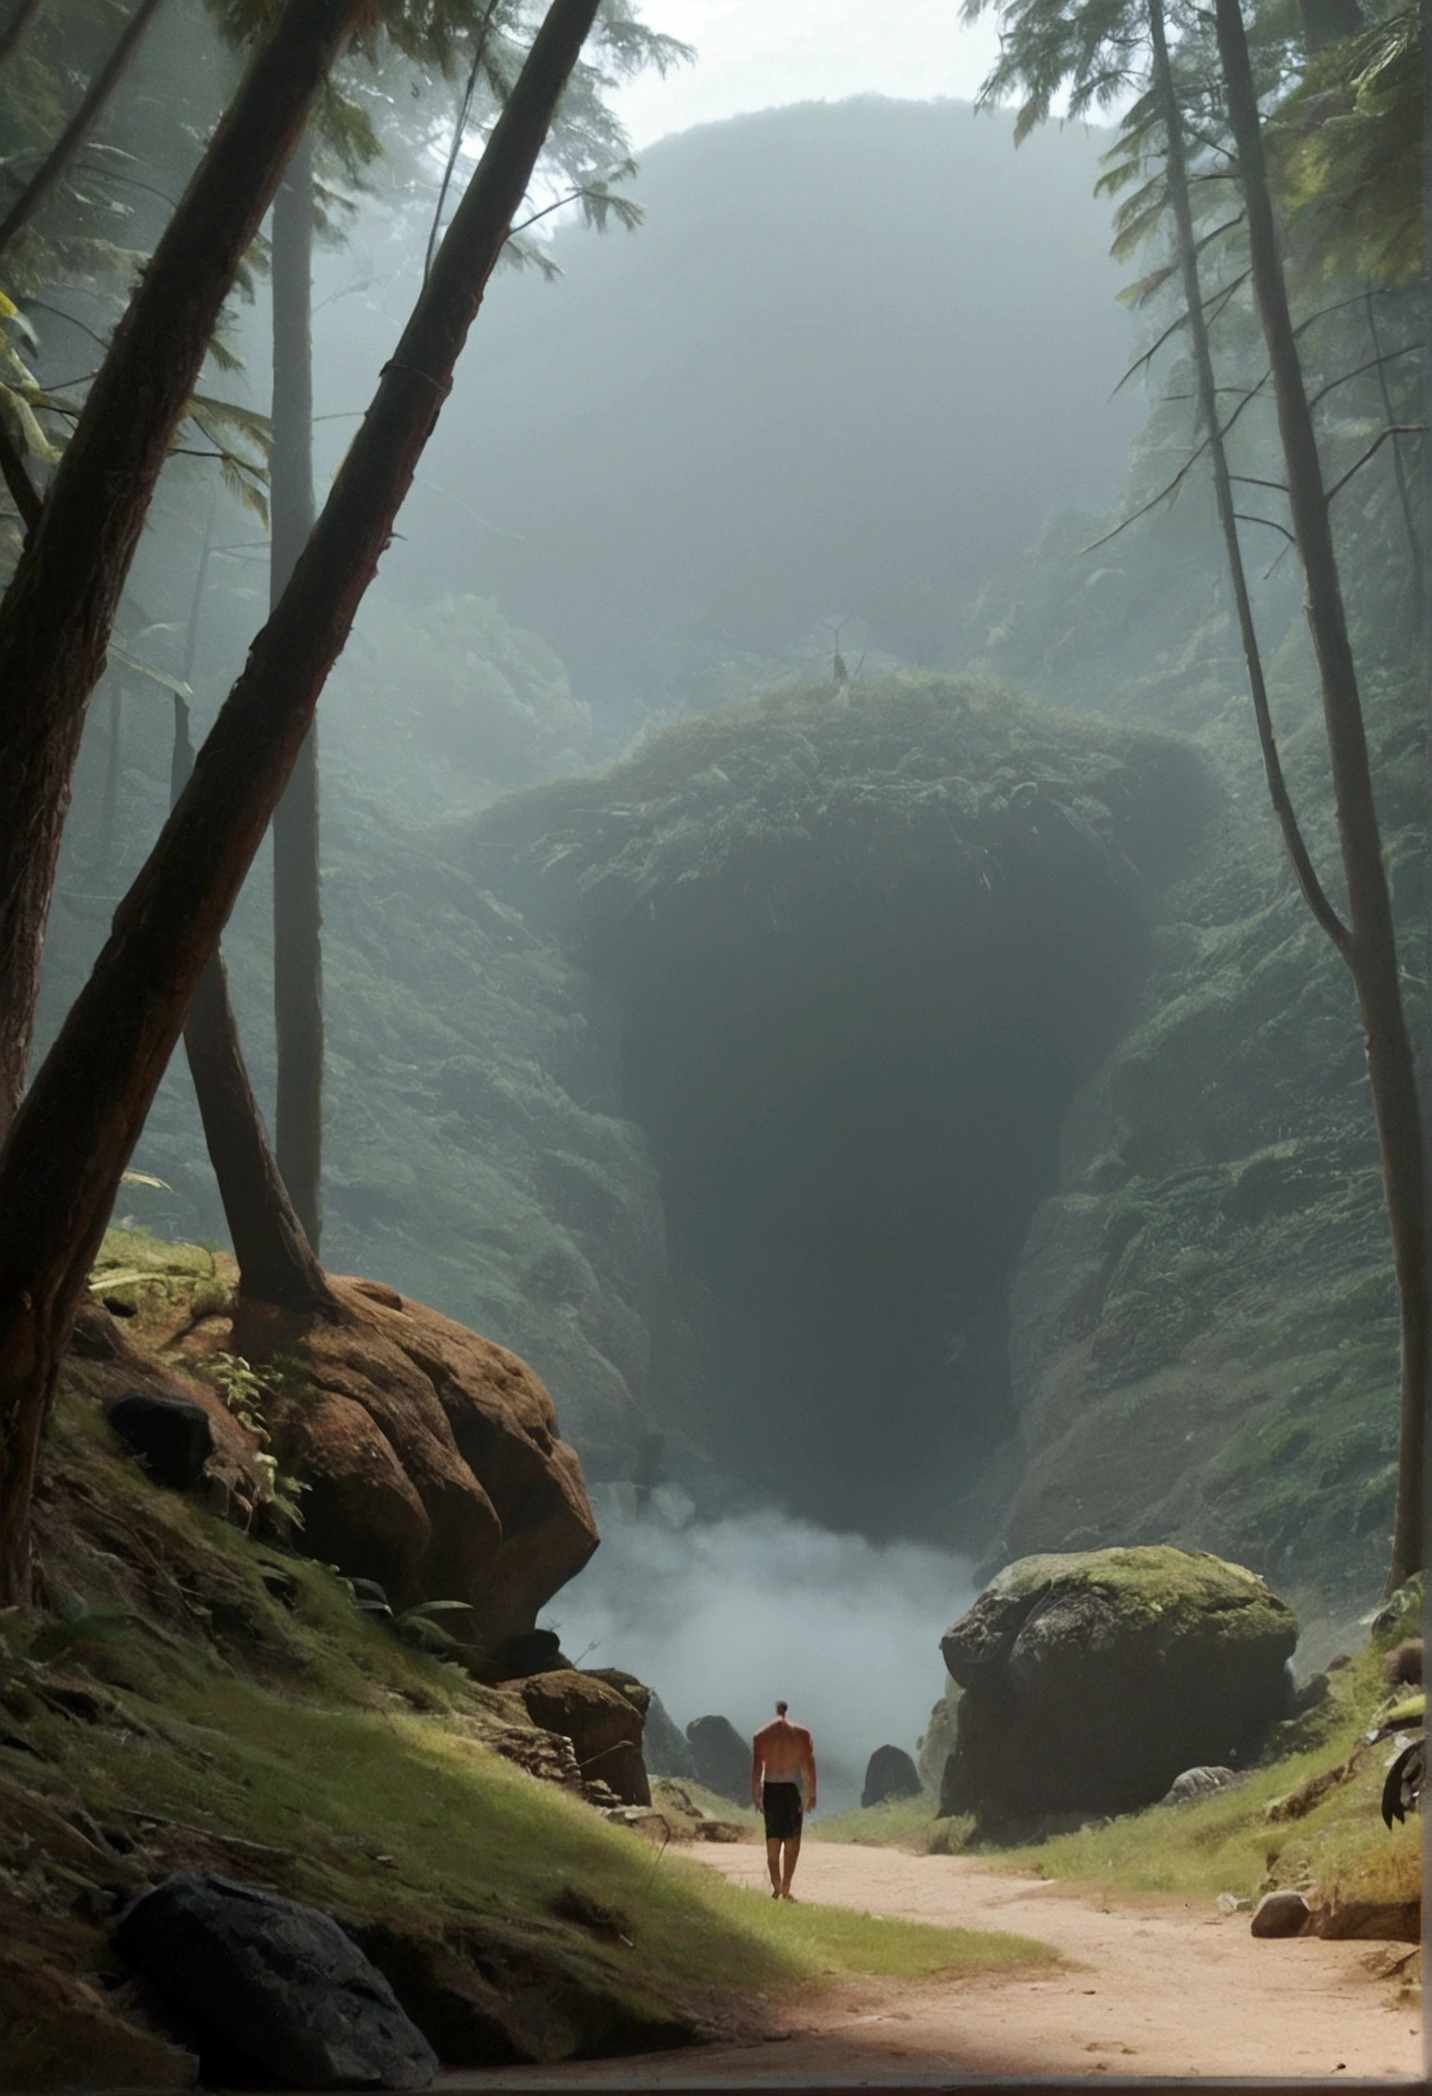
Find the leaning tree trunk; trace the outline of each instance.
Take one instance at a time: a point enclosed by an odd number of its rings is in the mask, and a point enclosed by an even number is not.
[[[190,1005],[182,1036],[209,1153],[240,1271],[240,1295],[299,1311],[330,1312],[336,1307],[327,1280],[292,1205],[267,1137],[246,1067],[221,952],[216,945]],[[170,804],[176,804],[194,769],[187,704],[176,692]]]
[[[99,120],[163,0],[141,0],[60,137],[0,221],[0,255],[4,254],[18,234],[27,226]]]
[[[1404,1014],[1392,911],[1382,853],[1358,682],[1348,632],[1321,464],[1279,257],[1256,100],[1239,0],[1216,0],[1217,36],[1247,215],[1251,269],[1272,375],[1293,527],[1304,575],[1305,609],[1319,670],[1343,865],[1348,890],[1349,932],[1345,956],[1353,976],[1363,1024],[1400,1308],[1401,1355],[1399,1476],[1389,1586],[1401,1585],[1423,1562],[1423,1474],[1429,1302],[1423,1174],[1423,1137],[1416,1071]]]
[[[1423,539],[1432,533],[1432,171],[1432,0],[1420,0],[1419,15],[1423,104],[1421,188],[1423,353],[1421,363],[1422,433],[1420,447]],[[1423,884],[1424,981],[1432,961],[1432,604],[1425,589],[1422,598],[1422,676],[1424,712],[1424,801]],[[1423,1036],[1418,1044],[1422,1110],[1424,1218],[1432,1218],[1432,1061],[1432,1042],[1426,1031],[1432,1024],[1432,1000],[1424,988]],[[1423,1567],[1432,1566],[1432,1420],[1432,1350],[1429,1346],[1424,1398]],[[1422,1814],[1422,1969],[1432,1971],[1432,1813]],[[1423,1605],[1424,1651],[1432,1648],[1432,1579],[1424,1578]],[[1423,2079],[1432,2088],[1432,2017],[1423,2016]],[[1432,1304],[1432,1228],[1424,1229],[1426,1288]]]
[[[340,652],[449,388],[456,362],[541,150],[558,98],[594,19],[599,0],[553,1],[288,588],[260,634],[197,760],[192,778],[116,917],[112,933],[0,1148],[0,1605],[29,1599],[29,1513],[36,1465],[68,1335],[123,1172],[194,994],[308,730],[323,680]]]
[[[363,0],[288,0],[272,36],[252,66],[146,269],[91,391],[0,609],[0,1124],[2,1134],[23,1092],[33,1027],[41,951],[63,821],[88,700],[103,670],[114,616],[157,478],[195,385],[219,311],[258,228],[324,76]]]
[[[335,1312],[335,1300],[288,1194],[268,1140],[246,1068],[221,956],[217,948],[200,978],[184,1026],[184,1044],[210,1155],[239,1267],[241,1296],[299,1311]]]
[[[1191,207],[1184,126],[1169,55],[1163,0],[1148,0],[1155,88],[1161,105],[1167,141],[1167,180],[1174,221],[1185,305],[1195,365],[1199,420],[1206,431],[1219,517],[1268,791],[1299,886],[1316,920],[1346,958],[1349,934],[1328,898],[1314,868],[1283,776],[1240,542],[1237,513],[1220,412],[1208,326],[1203,303],[1197,245]]]
[[[277,1046],[277,1083],[274,1128],[278,1167],[314,1251],[320,1243],[324,1037],[317,722],[311,727],[274,817],[274,1006]],[[313,527],[311,293],[313,210],[311,134],[298,149],[275,201],[272,235],[273,433],[270,467],[271,531],[270,602],[277,604]]]

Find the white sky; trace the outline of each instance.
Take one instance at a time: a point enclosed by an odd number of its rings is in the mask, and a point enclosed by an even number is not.
[[[644,76],[620,90],[613,100],[637,149],[671,133],[741,113],[810,100],[837,100],[867,92],[907,99],[974,98],[997,53],[994,10],[969,29],[959,22],[959,0],[647,0],[641,12],[647,24],[698,48],[696,63],[675,70],[666,80]]]

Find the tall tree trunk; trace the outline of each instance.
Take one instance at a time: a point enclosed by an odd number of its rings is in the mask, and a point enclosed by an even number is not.
[[[201,976],[185,1021],[183,1039],[209,1151],[240,1272],[240,1295],[299,1311],[332,1312],[336,1307],[331,1290],[291,1202],[268,1140],[247,1072],[221,954],[216,948]]]
[[[1199,422],[1206,431],[1219,517],[1268,791],[1296,877],[1315,918],[1345,956],[1349,935],[1330,902],[1314,869],[1284,778],[1276,740],[1239,535],[1236,506],[1218,402],[1216,379],[1203,298],[1189,186],[1184,125],[1169,55],[1163,0],[1148,0],[1155,89],[1161,105],[1167,141],[1167,180],[1173,213],[1185,305],[1195,366]]]
[[[0,220],[0,257],[28,223],[96,125],[163,0],[139,0],[139,5],[121,33],[106,62],[95,77],[77,109],[45,159]]]
[[[1432,349],[1432,210],[1432,0],[1420,0],[1419,13],[1423,107],[1421,186],[1422,216],[1422,323],[1421,396],[1423,432],[1419,442],[1423,534],[1432,533]],[[1424,833],[1422,879],[1424,975],[1432,964],[1432,605],[1425,589],[1422,598],[1422,677],[1424,716]],[[1423,1132],[1424,1218],[1432,1219],[1432,1043],[1426,1032],[1432,1024],[1432,1001],[1424,1001],[1423,1037],[1419,1043],[1419,1069]],[[1432,1566],[1432,1351],[1430,1347],[1424,1394],[1423,1567]],[[1432,1970],[1432,1812],[1422,1812],[1422,1906],[1421,1923],[1423,1970]],[[1423,1604],[1424,1650],[1432,1649],[1432,1576],[1424,1579]],[[1432,2016],[1423,2016],[1423,2078],[1432,2088]],[[1432,1303],[1432,1226],[1425,1233],[1427,1299]]]
[[[219,311],[260,224],[322,80],[364,0],[288,0],[271,38],[251,68],[147,267],[91,391],[0,609],[0,1134],[23,1093],[33,1025],[41,952],[60,839],[86,707],[104,664],[115,612],[157,478],[195,385]]]
[[[35,1470],[65,1344],[124,1169],[199,982],[306,735],[324,678],[341,650],[450,386],[455,364],[530,178],[559,97],[597,11],[598,0],[553,1],[289,586],[261,633],[195,764],[193,776],[115,919],[113,931],[0,1148],[0,1604],[26,1602],[30,1591],[29,1511]]]
[[[334,1297],[295,1212],[269,1144],[245,1064],[221,953],[217,945],[199,982],[184,1025],[184,1044],[209,1152],[239,1266],[241,1295],[297,1310],[331,1311]],[[187,702],[176,692],[171,767],[171,806],[177,804],[194,766]],[[207,565],[207,543],[200,573]]]
[[[1294,532],[1304,575],[1306,614],[1318,664],[1349,912],[1348,960],[1361,1009],[1400,1308],[1401,1357],[1399,1474],[1389,1587],[1400,1585],[1423,1563],[1424,1402],[1428,1364],[1428,1279],[1423,1177],[1423,1136],[1416,1072],[1403,1010],[1397,952],[1356,672],[1349,637],[1320,459],[1279,257],[1256,100],[1239,0],[1216,0],[1216,30],[1247,215],[1251,269],[1272,375]]]
[[[313,1249],[320,1243],[324,1037],[317,722],[311,727],[274,818],[274,1004],[277,1046],[275,1141],[279,1168]],[[271,455],[271,604],[278,603],[313,527],[311,292],[313,209],[311,134],[299,147],[276,197],[272,232],[273,436]]]
[[[8,64],[30,23],[39,10],[43,0],[17,0],[0,37],[0,71]]]
[[[269,1144],[245,1064],[221,954],[216,948],[201,976],[185,1021],[183,1039],[209,1151],[240,1272],[240,1295],[300,1311],[332,1312],[336,1306],[324,1273],[298,1218]]]

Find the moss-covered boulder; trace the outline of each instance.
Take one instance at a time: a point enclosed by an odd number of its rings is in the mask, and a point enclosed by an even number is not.
[[[1246,1756],[1269,1725],[1289,1713],[1291,1690],[1288,1666],[1299,1626],[1291,1610],[1252,1573],[1209,1555],[1158,1546],[1028,1557],[1004,1569],[941,1642],[946,1665],[961,1689],[955,1740],[940,1789],[942,1814],[970,1812],[989,1831],[1059,1816],[1099,1816],[1141,1808],[1162,1798],[1179,1772],[1197,1763],[1234,1763]]]

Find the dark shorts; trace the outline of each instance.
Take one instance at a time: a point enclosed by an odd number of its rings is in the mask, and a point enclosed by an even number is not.
[[[803,1815],[801,1792],[798,1783],[765,1781],[762,1794],[766,1839],[780,1841],[795,1840],[801,1837]]]

